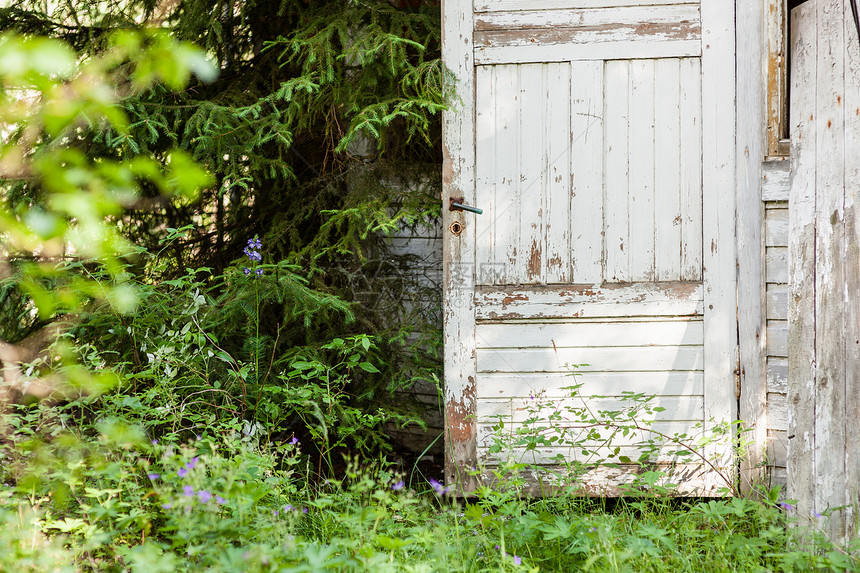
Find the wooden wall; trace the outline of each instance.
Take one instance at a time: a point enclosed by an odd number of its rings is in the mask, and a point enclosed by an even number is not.
[[[387,254],[403,259],[409,266],[410,288],[401,293],[399,303],[404,311],[418,310],[432,327],[441,328],[440,318],[442,267],[441,223],[437,220],[432,226],[422,225],[402,228],[386,239]],[[425,454],[438,457],[443,451],[443,442],[441,438],[444,422],[439,389],[433,380],[417,380],[411,388],[400,393],[404,400],[414,400],[425,406],[422,416],[428,427],[426,431],[415,425],[399,428],[392,426],[388,429],[388,434],[396,444],[406,451],[416,454]],[[432,460],[440,463],[441,456]]]
[[[789,172],[790,162],[776,160],[762,165],[762,199],[764,208],[765,287],[766,303],[765,307],[766,329],[767,449],[768,485],[786,485],[787,411],[786,403],[788,356],[788,254]]]
[[[860,435],[855,428],[860,415],[860,207],[856,201],[860,182],[860,44],[847,0],[811,0],[792,10],[792,76],[791,80],[792,170],[789,203],[789,256],[788,421],[788,495],[797,501],[797,516],[825,529],[836,542],[856,533],[860,483]]]

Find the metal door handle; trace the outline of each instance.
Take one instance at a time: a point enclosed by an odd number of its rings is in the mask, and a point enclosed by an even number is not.
[[[463,203],[464,199],[463,197],[451,197],[449,199],[450,205],[449,210],[453,211],[458,210],[471,212],[479,215],[483,213],[482,209],[467,205]]]

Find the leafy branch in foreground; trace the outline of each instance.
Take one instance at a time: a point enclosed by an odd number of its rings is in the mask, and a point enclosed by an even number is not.
[[[23,323],[13,336],[32,336],[36,329],[63,316],[66,322],[93,300],[124,313],[136,308],[136,292],[125,271],[127,258],[136,252],[117,226],[118,217],[139,199],[141,187],[149,184],[175,203],[190,202],[211,179],[183,151],[169,150],[159,157],[130,156],[111,159],[90,157],[79,145],[86,129],[107,125],[121,133],[128,129],[128,118],[118,104],[122,83],[132,90],[146,90],[157,82],[180,88],[193,73],[210,80],[215,72],[199,49],[177,41],[164,31],[141,33],[126,31],[112,34],[104,51],[81,60],[63,41],[5,33],[0,38],[0,235],[0,280],[8,300],[24,308],[17,318]],[[16,345],[21,339],[2,340],[0,358],[5,366],[7,393],[21,376],[16,366],[26,352]]]
[[[498,415],[487,448],[487,464],[497,479],[504,481],[513,479],[515,487],[523,486],[517,475],[522,469],[534,472],[543,491],[544,485],[542,475],[549,474],[553,487],[579,488],[586,474],[600,468],[626,469],[632,479],[622,480],[619,491],[658,490],[669,493],[678,487],[673,479],[690,480],[691,476],[684,473],[694,467],[718,477],[723,483],[722,489],[733,496],[739,494],[731,459],[713,458],[708,449],[716,443],[719,451],[734,449],[742,453],[743,447],[734,445],[742,422],[716,424],[706,433],[701,422],[689,424],[689,431],[671,432],[661,430],[659,415],[665,408],[656,404],[657,396],[626,391],[619,397],[581,395],[582,383],[559,389],[569,394],[562,398],[531,394],[516,417]]]

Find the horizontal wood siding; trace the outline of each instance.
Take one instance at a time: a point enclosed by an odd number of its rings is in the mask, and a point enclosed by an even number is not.
[[[405,288],[398,292],[399,300],[386,302],[398,304],[404,314],[418,311],[431,326],[441,326],[441,319],[439,315],[440,297],[442,286],[442,233],[441,222],[436,222],[401,228],[385,239],[387,255],[391,255],[390,260],[401,260],[407,267]],[[392,424],[385,430],[394,443],[407,452],[422,453],[429,447],[428,455],[438,456],[443,453],[444,443],[439,437],[445,427],[440,392],[435,382],[428,380],[418,380],[410,388],[398,391],[402,399],[416,402],[422,407],[421,416],[427,426],[426,430],[416,425],[401,427]],[[416,340],[413,335],[409,340]]]
[[[486,286],[476,287],[474,302],[477,320],[501,320],[624,317],[694,317],[703,314],[703,289],[700,282],[667,282],[660,283],[541,286],[524,286],[510,287],[502,291]]]
[[[652,439],[660,443],[661,437],[644,429],[624,438],[602,428],[601,440],[609,440],[614,448],[609,448],[599,439],[586,439],[584,421],[598,412],[625,411],[633,413],[637,423],[667,435],[686,434],[690,443],[698,437],[704,421],[703,323],[700,315],[685,318],[656,316],[636,319],[568,319],[557,321],[530,320],[514,322],[478,321],[476,326],[478,458],[491,467],[509,459],[550,466],[561,456],[569,463],[586,465],[615,455],[638,459]],[[651,462],[663,464],[688,460],[678,457],[679,444],[664,443],[651,453]],[[554,439],[552,446],[527,448],[528,436]],[[646,407],[625,395],[632,392],[655,396]],[[630,296],[622,289],[609,290],[593,297]],[[552,291],[538,295],[547,298],[559,292]],[[490,450],[494,444],[502,445],[501,451]],[[694,297],[702,291],[693,288]]]
[[[766,318],[767,322],[766,341],[767,365],[767,457],[769,480],[772,485],[786,485],[787,409],[786,403],[788,342],[788,221],[789,161],[766,161],[762,165],[762,179],[761,194],[765,209],[765,218],[763,231],[766,265],[765,269],[766,285]]]
[[[556,10],[590,8],[605,8],[621,6],[654,6],[687,4],[698,5],[699,0],[474,0],[474,11],[478,13],[484,12],[548,10]]]
[[[630,5],[582,8],[572,7],[549,10],[538,9],[482,12],[475,16],[475,61],[480,64],[524,62],[543,62],[600,59],[616,59],[697,56],[701,55],[701,18],[698,4],[661,2],[650,5]]]

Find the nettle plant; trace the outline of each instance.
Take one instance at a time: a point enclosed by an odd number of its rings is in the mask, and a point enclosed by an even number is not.
[[[618,486],[627,495],[675,495],[678,489],[674,469],[680,466],[698,465],[715,474],[723,481],[723,492],[738,494],[731,460],[717,459],[705,453],[712,444],[726,446],[738,456],[745,450],[739,439],[742,435],[741,421],[718,423],[705,432],[702,422],[694,423],[689,432],[666,433],[657,428],[657,414],[666,409],[657,404],[656,395],[627,391],[619,398],[612,398],[608,404],[621,406],[614,409],[600,406],[610,397],[599,395],[586,396],[581,393],[582,383],[559,388],[568,394],[562,398],[547,398],[545,391],[530,395],[525,407],[526,416],[522,423],[514,424],[510,417],[497,416],[487,452],[493,461],[492,467],[484,470],[493,476],[495,482],[516,490],[525,487],[524,472],[537,477],[542,493],[560,485],[575,491],[581,485],[583,476],[597,468],[631,468],[632,480]]]

